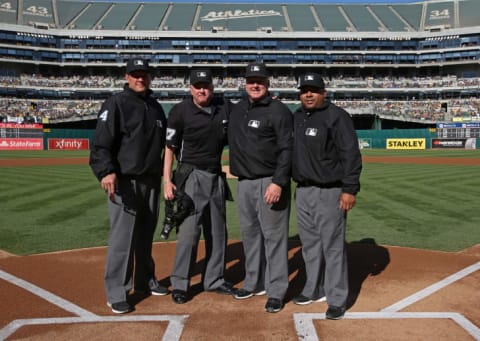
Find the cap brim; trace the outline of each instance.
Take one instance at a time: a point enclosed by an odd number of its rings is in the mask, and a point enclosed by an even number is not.
[[[298,86],[298,89],[300,89],[304,87],[309,87],[316,88],[322,90],[320,89],[325,89],[325,87],[311,84],[305,84]]]
[[[250,78],[254,77],[259,78],[268,78],[268,76],[267,75],[259,74],[249,74],[244,77],[246,78]]]
[[[151,73],[151,70],[149,69],[142,68],[138,68],[136,69],[135,69],[127,71],[128,74],[130,74],[134,72],[142,72]]]

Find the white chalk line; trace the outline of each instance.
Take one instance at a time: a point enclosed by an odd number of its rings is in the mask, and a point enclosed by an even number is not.
[[[173,340],[179,340],[182,333],[185,321],[188,317],[188,315],[138,315],[136,316],[104,316],[82,317],[49,318],[25,319],[14,320],[1,330],[0,331],[0,340],[4,340],[11,335],[17,330],[22,327],[30,325],[70,324],[82,323],[129,322],[160,322],[165,321],[169,322],[162,338],[162,340],[168,341]]]
[[[458,313],[448,312],[353,312],[351,313],[347,312],[344,317],[346,319],[451,319],[455,322],[474,338],[476,340],[480,340],[480,329],[462,315]],[[294,321],[298,339],[304,341],[318,341],[319,339],[313,323],[314,320],[325,320],[325,313],[296,313],[294,316]]]
[[[183,330],[184,321],[188,318],[188,315],[158,315],[136,316],[99,316],[84,309],[56,295],[33,284],[17,277],[4,271],[0,270],[0,278],[8,282],[26,290],[64,310],[71,312],[80,317],[58,318],[24,319],[15,320],[0,330],[0,340],[3,340],[13,333],[19,328],[26,325],[45,324],[71,323],[106,322],[128,322],[151,321],[168,321],[169,323],[162,340],[178,340]]]
[[[76,318],[27,319],[13,321],[0,331],[0,339],[4,339],[10,335],[16,330],[24,325],[39,324],[74,323],[99,322],[106,322],[169,321],[163,340],[178,340],[183,330],[184,322],[189,315],[178,316],[174,315],[119,317],[100,317],[81,308],[70,302],[32,284],[0,270],[0,277],[37,295],[65,310],[75,313],[82,317]],[[480,269],[480,262],[478,262],[388,307],[381,310],[381,312],[346,313],[345,318],[350,319],[425,318],[450,318],[476,339],[480,341],[480,329],[459,313],[439,312],[422,313],[397,312],[400,310],[424,298],[462,278]],[[299,340],[319,340],[312,322],[316,319],[325,319],[325,313],[319,314],[294,314],[295,326]]]
[[[413,304],[426,297],[447,286],[455,282],[480,269],[480,262],[478,262],[430,286],[414,294],[403,299],[392,305],[381,310],[383,312],[396,312],[401,310],[412,304]]]
[[[379,312],[370,312],[346,313],[344,318],[349,319],[394,319],[409,318],[452,319],[476,340],[480,341],[480,329],[460,313],[448,312],[397,312],[409,306],[445,287],[459,280],[480,269],[480,261],[468,267],[463,269],[452,275],[388,307],[383,309]],[[295,326],[299,340],[312,341],[317,341],[318,337],[312,320],[325,319],[325,313],[313,314],[315,313],[298,313],[294,315]]]
[[[56,295],[33,284],[8,273],[0,270],[0,278],[26,290],[37,296],[42,298],[47,301],[63,309],[81,317],[93,317],[98,316],[66,300]]]

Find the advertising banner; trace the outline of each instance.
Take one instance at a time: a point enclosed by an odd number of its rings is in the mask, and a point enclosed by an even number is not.
[[[43,138],[0,138],[0,150],[43,150]]]
[[[40,124],[28,124],[10,123],[0,123],[0,128],[17,129],[42,129],[44,125]]]
[[[386,141],[386,148],[389,149],[398,149],[396,150],[405,149],[426,149],[426,139],[424,138],[397,138],[393,139],[389,137]]]
[[[476,149],[476,140],[475,138],[471,138],[469,139],[432,139],[432,148],[437,149]]]
[[[48,138],[48,150],[89,150],[89,139],[81,138]]]
[[[371,142],[371,138],[358,138],[358,142],[360,150],[361,149],[370,148],[372,147]]]

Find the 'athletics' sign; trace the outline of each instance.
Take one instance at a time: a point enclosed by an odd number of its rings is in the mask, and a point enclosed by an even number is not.
[[[211,11],[201,18],[202,21],[209,21],[209,22],[221,20],[231,19],[254,18],[258,17],[277,16],[283,16],[280,12],[273,10],[256,10],[252,9],[245,11],[240,10],[226,11],[218,11],[220,12]]]

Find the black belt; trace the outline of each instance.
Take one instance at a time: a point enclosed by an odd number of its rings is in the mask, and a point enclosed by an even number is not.
[[[328,188],[338,188],[343,186],[343,185],[342,181],[338,181],[326,183],[319,183],[311,181],[301,181],[299,182],[298,183],[298,187],[309,187]]]

